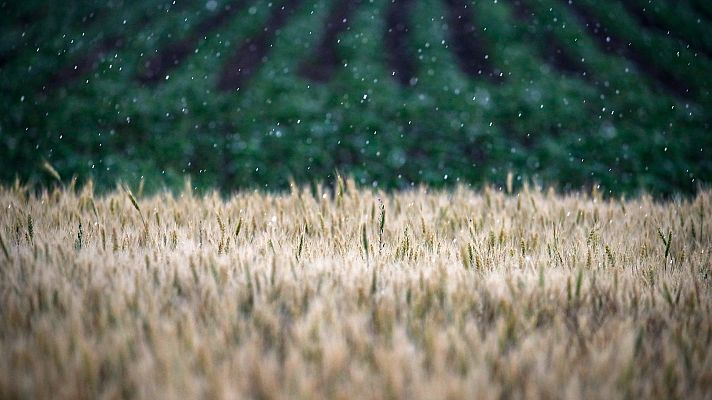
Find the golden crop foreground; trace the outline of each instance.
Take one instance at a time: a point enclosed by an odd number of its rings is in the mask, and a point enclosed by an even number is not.
[[[90,186],[32,194],[20,186],[0,188],[0,238],[0,398],[374,398],[440,399],[445,398],[710,398],[712,391],[712,280],[710,267],[712,191],[702,189],[696,198],[658,202],[644,196],[631,200],[603,199],[596,194],[559,195],[526,188],[514,195],[487,188],[480,193],[461,188],[450,191],[418,190],[389,194],[354,188],[353,182],[339,182],[334,189],[295,189],[288,195],[242,192],[230,197],[162,194],[144,198],[123,190],[95,197]]]

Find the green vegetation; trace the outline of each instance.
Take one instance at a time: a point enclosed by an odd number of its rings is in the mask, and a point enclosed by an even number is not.
[[[632,1],[627,8],[619,1],[514,0],[490,1],[425,0],[411,1],[363,0],[356,5],[334,44],[339,61],[329,78],[315,81],[303,77],[308,60],[324,60],[316,52],[334,7],[344,7],[345,1],[274,1],[201,2],[77,1],[70,6],[36,1],[0,2],[0,135],[0,179],[48,183],[56,177],[41,166],[46,159],[61,177],[93,178],[110,188],[120,179],[135,187],[143,176],[148,188],[179,188],[187,174],[197,188],[219,187],[227,191],[243,187],[286,188],[290,179],[302,183],[332,180],[335,169],[352,175],[361,184],[397,189],[422,182],[435,187],[457,183],[480,185],[486,182],[502,184],[507,172],[513,171],[517,188],[525,176],[564,189],[600,184],[604,192],[690,193],[712,177],[712,96],[712,69],[709,6],[698,1],[663,2]],[[220,90],[220,77],[248,38],[257,39],[283,3],[288,5],[285,18],[267,39],[265,58],[241,84],[240,90]],[[393,50],[385,38],[390,7],[408,9],[404,53],[412,58],[416,79],[405,85],[393,77]],[[469,58],[492,69],[494,77],[467,75],[456,50],[464,48],[453,35],[452,8],[461,3],[469,6],[458,11],[472,20],[473,29],[466,38],[481,46]],[[177,43],[189,43],[185,58],[153,81],[142,80],[149,60]],[[212,27],[203,22],[223,12],[229,3],[234,7],[225,21]],[[586,27],[587,20],[600,22],[599,35]]]

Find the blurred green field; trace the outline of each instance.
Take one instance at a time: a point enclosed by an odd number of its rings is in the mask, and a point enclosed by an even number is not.
[[[111,186],[118,179],[134,185],[143,177],[149,188],[182,186],[185,175],[199,188],[218,187],[226,191],[249,187],[272,190],[286,187],[290,179],[300,183],[330,181],[336,169],[354,177],[360,184],[400,189],[422,183],[435,187],[453,184],[503,183],[508,171],[514,172],[515,184],[528,178],[564,190],[600,185],[603,193],[690,193],[712,178],[712,96],[712,34],[712,7],[708,1],[518,0],[389,0],[183,1],[152,1],[0,2],[0,179],[45,182],[51,178],[38,167],[46,158],[65,179],[73,175]]]

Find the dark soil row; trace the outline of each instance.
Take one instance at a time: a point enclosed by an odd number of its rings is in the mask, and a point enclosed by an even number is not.
[[[415,57],[408,41],[408,33],[410,28],[409,17],[413,4],[413,0],[392,0],[391,4],[386,13],[386,30],[384,34],[384,42],[386,49],[386,58],[393,77],[400,83],[405,86],[415,84],[417,72]]]
[[[40,10],[34,9],[30,11],[19,11],[11,9],[12,4],[2,3],[0,6],[0,12],[6,15],[0,20],[0,24],[5,24],[5,29],[12,28],[17,28],[22,27],[23,29],[29,27],[34,22],[32,21],[40,20],[45,17],[44,10]],[[14,42],[11,47],[0,51],[0,68],[2,67],[17,56],[19,52],[18,42]],[[7,17],[11,15],[15,16],[13,18]]]
[[[302,0],[287,0],[280,6],[275,6],[267,21],[263,30],[256,35],[245,40],[243,44],[232,56],[224,67],[218,81],[218,89],[224,91],[239,90],[249,78],[252,75],[256,72],[260,65],[264,62],[274,40],[276,32],[285,25],[289,17],[300,4]]]
[[[467,75],[478,79],[483,77],[493,82],[500,82],[504,79],[495,69],[490,61],[486,50],[487,46],[484,39],[480,34],[474,21],[472,9],[468,6],[468,2],[464,0],[444,0],[448,8],[448,20],[450,36],[450,45],[458,60],[461,68]]]
[[[550,32],[546,31],[541,38],[533,38],[532,42],[536,45],[539,51],[542,55],[544,61],[556,70],[562,73],[584,78],[590,78],[590,74],[579,60],[573,57],[564,50],[565,46]],[[508,0],[514,12],[514,16],[527,27],[532,25],[534,14],[533,10],[526,4],[526,0]]]
[[[604,26],[584,7],[574,2],[570,2],[567,0],[560,1],[567,6],[585,28],[589,35],[593,37],[604,52],[626,58],[632,62],[640,72],[646,75],[662,89],[679,98],[689,97],[692,93],[692,89],[686,82],[682,81],[669,72],[661,68],[659,60],[648,59],[628,43],[611,32]]]
[[[641,26],[647,29],[657,31],[663,35],[669,36],[679,41],[685,46],[687,46],[694,51],[700,52],[709,58],[712,58],[712,52],[711,50],[701,45],[695,45],[694,40],[685,37],[681,34],[670,28],[669,26],[653,16],[648,12],[641,5],[634,1],[622,1],[621,3],[629,14],[635,18]]]
[[[51,92],[61,87],[66,86],[77,80],[84,75],[89,73],[97,68],[98,64],[104,59],[106,55],[121,49],[126,44],[126,38],[123,36],[111,36],[99,41],[100,42],[90,49],[72,63],[60,68],[49,77],[41,90],[45,92]]]
[[[328,17],[325,29],[318,45],[307,60],[301,64],[299,71],[300,75],[311,80],[324,83],[330,80],[335,71],[343,62],[338,53],[338,48],[337,44],[340,34],[348,29],[352,15],[361,3],[361,0],[339,0],[334,5]]]
[[[126,34],[116,34],[110,35],[98,41],[98,43],[68,64],[57,69],[46,81],[41,90],[46,93],[51,92],[61,87],[65,87],[74,82],[84,75],[94,71],[107,54],[114,53],[121,49],[127,43],[130,33]],[[133,30],[141,30],[150,24],[156,16],[145,15],[140,18]],[[110,14],[106,11],[102,11],[99,16],[94,15],[92,19],[94,24],[100,23],[106,19]],[[175,11],[182,9],[187,3],[178,3],[171,9]]]
[[[245,7],[246,1],[239,1],[226,5],[218,12],[202,21],[189,36],[169,44],[165,47],[157,54],[145,63],[143,71],[138,76],[139,81],[146,84],[154,84],[164,78],[169,70],[176,67],[186,58],[195,51],[199,42],[207,35],[225,25],[240,10]]]

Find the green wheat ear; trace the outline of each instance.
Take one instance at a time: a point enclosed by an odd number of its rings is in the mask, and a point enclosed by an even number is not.
[[[8,249],[6,245],[3,237],[1,233],[0,234],[0,247],[2,247],[2,250],[5,256],[8,261],[10,260],[10,257]]]
[[[369,245],[366,228],[366,224],[363,224],[362,229],[362,242],[364,249],[366,258],[368,261],[369,255]]]
[[[296,260],[299,261],[303,248],[304,240],[304,234],[302,234],[299,241],[298,248],[296,256]]]
[[[242,218],[241,217],[236,228],[235,232],[235,236],[236,238],[239,234],[241,230],[243,222]]]
[[[379,230],[379,252],[382,247],[383,245],[383,236],[385,223],[385,219],[386,215],[385,206],[381,199],[379,198],[378,200],[380,204],[381,211],[380,215]]]
[[[62,183],[60,174],[57,171],[47,160],[43,160],[42,164],[42,168],[50,175],[55,179],[61,184]]]
[[[128,188],[124,187],[124,190],[127,194],[132,204],[137,211],[138,211],[142,221],[145,227],[147,225],[143,215],[139,206],[136,199],[132,193]]]
[[[662,231],[663,230],[658,229],[658,234],[661,239],[663,242],[665,249],[665,260],[667,260],[670,252],[670,248],[672,236],[672,230],[670,230],[666,238]]]

